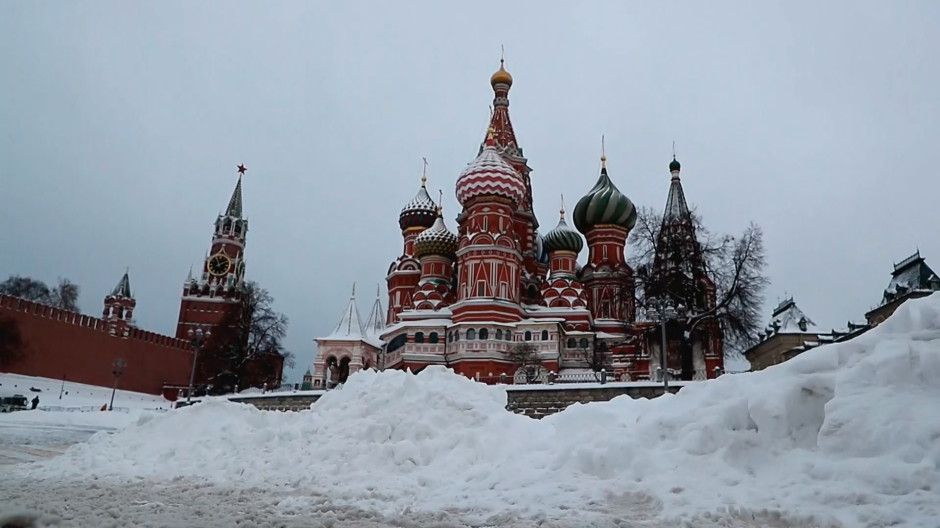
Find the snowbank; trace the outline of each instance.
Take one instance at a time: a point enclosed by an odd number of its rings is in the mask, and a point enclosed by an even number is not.
[[[419,374],[362,372],[352,376],[344,388],[327,393],[311,410],[299,413],[262,412],[245,405],[216,400],[165,414],[141,416],[135,424],[113,435],[98,435],[51,461],[16,468],[34,478],[112,479],[119,482],[183,479],[279,490],[283,512],[302,513],[326,495],[338,506],[371,510],[383,515],[445,512],[476,523],[508,516],[550,522],[589,523],[619,519],[696,520],[783,515],[780,525],[934,527],[940,514],[940,295],[905,303],[889,321],[852,341],[817,348],[791,361],[757,373],[735,375],[685,387],[678,395],[649,400],[616,399],[611,402],[577,405],[539,422],[505,412],[505,389],[481,385],[441,369],[427,369]]]

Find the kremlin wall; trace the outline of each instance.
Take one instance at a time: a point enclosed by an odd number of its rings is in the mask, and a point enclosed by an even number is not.
[[[175,398],[178,391],[175,387],[187,386],[192,360],[192,348],[187,341],[139,329],[129,325],[124,321],[111,321],[36,303],[0,294],[0,316],[9,317],[16,321],[26,347],[22,359],[5,368],[12,373],[56,379],[101,386],[113,386],[112,363],[117,359],[124,359],[126,363],[119,381],[120,389],[163,395],[171,399]]]

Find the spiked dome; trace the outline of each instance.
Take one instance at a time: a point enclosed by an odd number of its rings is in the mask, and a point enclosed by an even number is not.
[[[574,209],[573,218],[576,227],[580,232],[585,234],[594,227],[600,225],[616,225],[629,231],[635,226],[637,218],[637,211],[632,201],[615,186],[608,176],[606,165],[606,158],[603,154],[601,158],[602,166],[600,176],[592,189],[583,197],[579,201]]]
[[[466,205],[471,199],[481,196],[495,196],[509,199],[516,205],[523,203],[526,195],[526,187],[519,173],[500,156],[495,147],[494,130],[490,127],[483,148],[475,160],[468,165],[458,178],[456,184],[456,196],[461,205]]]
[[[547,233],[544,237],[544,243],[549,252],[560,251],[569,251],[578,254],[583,248],[583,240],[580,234],[569,226],[565,220],[565,212],[563,204],[560,213],[559,221],[556,227]]]
[[[447,229],[444,223],[441,208],[438,206],[436,218],[432,226],[424,231],[415,239],[414,250],[414,254],[418,258],[428,255],[439,255],[454,258],[459,245],[459,241],[458,237]]]
[[[434,203],[427,191],[426,186],[427,178],[424,172],[421,179],[421,185],[415,197],[402,208],[399,218],[399,223],[400,227],[403,231],[412,227],[419,227],[427,229],[434,224],[437,212],[437,204]]]

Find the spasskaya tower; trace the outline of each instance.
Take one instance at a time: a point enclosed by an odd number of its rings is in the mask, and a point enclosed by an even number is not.
[[[176,338],[188,339],[187,331],[194,325],[217,326],[238,308],[244,283],[245,271],[244,252],[248,223],[242,214],[242,177],[247,169],[242,165],[238,165],[238,180],[224,213],[220,214],[215,222],[209,251],[205,258],[201,273],[197,276],[193,276],[192,269],[184,283]]]

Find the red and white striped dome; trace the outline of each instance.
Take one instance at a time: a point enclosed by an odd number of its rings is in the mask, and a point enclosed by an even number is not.
[[[519,173],[500,156],[495,147],[491,128],[483,149],[474,161],[470,163],[457,179],[456,186],[456,196],[461,205],[465,205],[471,199],[480,196],[496,196],[510,199],[517,205],[524,202],[526,191],[525,185]]]

